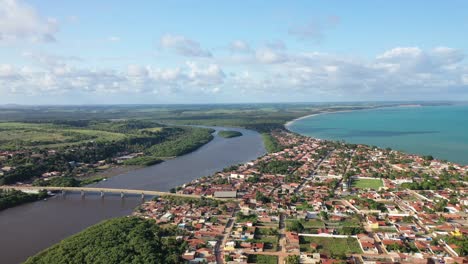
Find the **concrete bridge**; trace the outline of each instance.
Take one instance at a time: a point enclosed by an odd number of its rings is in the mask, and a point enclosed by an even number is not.
[[[98,193],[103,197],[105,193],[120,194],[122,198],[127,194],[146,196],[171,196],[187,198],[195,198],[199,199],[203,197],[199,195],[182,194],[158,191],[140,190],[125,189],[107,188],[81,187],[61,187],[39,186],[0,186],[0,189],[5,190],[17,190],[25,192],[37,192],[41,190],[51,191],[72,192],[80,192],[83,197],[87,193]],[[221,200],[223,199],[207,197],[213,199]]]

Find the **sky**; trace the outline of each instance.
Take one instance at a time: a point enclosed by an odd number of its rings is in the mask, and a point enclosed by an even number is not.
[[[280,102],[385,101],[442,100],[468,100],[468,11],[468,1],[459,0],[438,1],[434,0],[288,1],[197,1],[193,0],[149,1],[112,1],[0,0],[0,104],[138,104]]]

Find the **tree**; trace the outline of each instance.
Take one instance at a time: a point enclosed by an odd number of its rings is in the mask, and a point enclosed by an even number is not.
[[[328,220],[329,218],[329,216],[327,212],[325,211],[320,211],[320,212],[319,214],[323,221],[324,220]]]
[[[105,221],[64,240],[56,245],[27,260],[26,263],[31,264],[80,263],[107,263],[111,264],[124,263],[183,263],[181,256],[187,247],[186,242],[176,240],[177,228],[172,228],[164,229],[157,225],[151,220],[147,220],[135,217],[122,217]]]
[[[300,257],[297,255],[290,255],[292,256],[288,256],[286,259],[286,264],[299,264],[300,262]]]
[[[288,231],[292,232],[296,232],[299,233],[303,231],[304,229],[304,227],[300,221],[296,220],[292,221],[291,222],[288,226],[288,228],[287,226]]]

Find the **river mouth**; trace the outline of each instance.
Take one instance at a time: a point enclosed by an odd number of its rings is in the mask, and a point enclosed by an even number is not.
[[[5,210],[0,212],[0,247],[3,251],[0,255],[0,264],[20,263],[29,257],[67,237],[103,220],[120,216],[129,215],[142,201],[141,196],[127,196],[122,200],[119,195],[106,195],[102,199],[99,194],[86,195],[83,199],[79,193],[71,193],[64,196],[58,195],[47,200],[23,205]],[[215,135],[213,140],[193,152],[164,162],[153,166],[142,168],[115,176],[90,186],[94,187],[165,191],[204,176],[208,176],[229,166],[250,161],[266,153],[260,134],[254,131],[238,128],[212,127],[217,130],[233,130],[241,132],[243,136],[227,139]]]

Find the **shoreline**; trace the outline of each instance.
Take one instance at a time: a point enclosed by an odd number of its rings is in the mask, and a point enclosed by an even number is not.
[[[358,109],[343,110],[333,111],[327,111],[315,113],[299,117],[284,123],[284,125],[289,131],[288,127],[290,126],[297,121],[311,117],[326,114],[341,113],[359,111],[375,110],[389,108],[412,108],[427,107],[431,105],[415,104],[399,104],[397,105],[387,105],[375,106],[366,108]]]
[[[386,106],[376,107],[364,109],[344,110],[338,111],[325,111],[327,112],[316,113],[300,117],[289,121],[284,124],[286,130],[292,133],[300,134],[300,135],[312,138],[325,140],[329,140],[331,139],[326,139],[314,136],[307,135],[290,130],[290,126],[295,122],[301,120],[311,117],[326,114],[340,113],[357,111],[364,110],[376,110],[384,108],[402,108],[406,107],[410,108],[429,107],[424,105],[396,105],[394,106]],[[393,150],[410,155],[415,155],[421,157],[425,155],[429,155],[433,156],[435,161],[445,161],[451,164],[463,167],[468,165],[468,161],[467,163],[463,162],[457,162],[445,159],[442,158],[432,153],[428,154],[424,154],[400,149],[393,149]],[[358,144],[370,146],[369,144],[365,143],[355,143]],[[349,141],[342,139],[345,142],[350,143]],[[386,148],[381,146],[376,146],[379,148]],[[336,140],[330,140],[333,141],[338,141]]]
[[[357,111],[366,110],[372,110],[382,108],[384,107],[378,107],[376,108],[357,109],[349,110],[330,111],[328,111],[311,114],[305,116],[299,117],[289,121],[284,124],[285,128],[289,130],[289,128],[288,127],[295,123],[297,121],[311,117],[326,114],[341,113]]]

